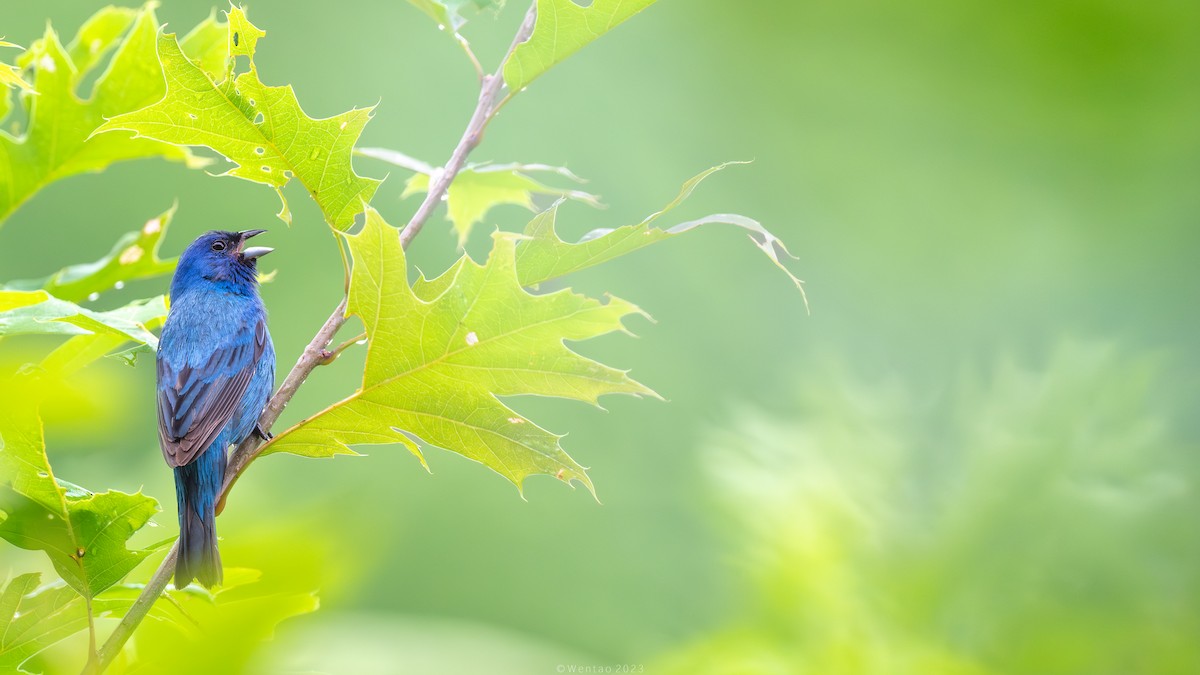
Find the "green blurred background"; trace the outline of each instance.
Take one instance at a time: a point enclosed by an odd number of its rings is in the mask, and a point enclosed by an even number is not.
[[[813,305],[809,316],[793,286],[733,229],[703,231],[577,276],[575,288],[629,298],[656,317],[581,350],[628,369],[670,402],[609,398],[605,412],[561,401],[519,400],[513,404],[562,433],[567,451],[591,470],[603,505],[548,478],[529,480],[525,502],[503,478],[448,452],[430,454],[431,476],[400,446],[367,448],[368,457],[319,461],[271,455],[243,479],[220,523],[226,565],[256,567],[279,588],[320,590],[322,610],[284,624],[270,645],[239,657],[250,671],[543,673],[570,666],[640,664],[646,672],[883,673],[1200,673],[1200,508],[1197,405],[1200,272],[1200,5],[1187,1],[739,2],[664,0],[556,68],[505,108],[472,159],[566,164],[606,199],[606,211],[568,204],[559,225],[568,234],[636,222],[671,198],[684,178],[725,159],[755,159],[709,179],[677,216],[737,211],[760,220],[789,244]],[[0,279],[35,277],[104,254],[117,236],[179,201],[164,253],[173,255],[204,229],[267,227],[279,276],[263,289],[281,365],[285,369],[337,302],[343,280],[336,246],[300,186],[288,188],[296,223],[289,229],[274,218],[278,198],[264,187],[149,160],[59,182],[38,194],[0,228]],[[361,141],[444,163],[468,118],[477,92],[470,64],[425,16],[400,0],[254,1],[249,16],[268,32],[255,61],[267,84],[292,83],[310,116],[380,103]],[[172,487],[154,438],[151,366],[102,364],[81,377],[78,396],[46,410],[50,454],[59,475],[94,488],[143,489],[166,505],[157,535],[174,529]],[[101,4],[61,0],[5,6],[1,33],[27,46],[49,20],[68,37]],[[355,388],[360,354],[318,370],[289,407],[283,425]],[[502,56],[523,9],[514,2],[497,18],[478,16],[465,30],[486,65]],[[433,275],[455,256],[449,224],[436,216],[411,249],[412,264]],[[406,173],[394,169],[373,202],[393,224],[405,221],[418,202],[398,199]],[[158,17],[183,32],[209,14],[209,3],[165,0]],[[490,227],[521,228],[529,214],[511,206],[493,211],[467,248],[482,257]],[[105,303],[163,292],[163,280],[132,285]],[[0,574],[43,564],[5,547]],[[390,167],[359,158],[358,172],[381,178]],[[35,345],[11,340],[6,359]]]

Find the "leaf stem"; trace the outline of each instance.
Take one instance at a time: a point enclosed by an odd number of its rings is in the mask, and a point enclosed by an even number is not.
[[[461,34],[455,33],[454,37],[471,62],[478,78],[481,82],[485,74],[482,65],[474,53],[468,41]]]
[[[92,598],[90,588],[89,591],[84,597],[86,607],[89,635],[89,643],[88,660],[84,670],[94,670],[99,661],[99,657],[97,649],[96,630]]]
[[[401,244],[405,249],[416,236],[442,199],[454,178],[464,165],[468,156],[481,141],[483,131],[497,110],[497,99],[504,85],[503,72],[504,64],[517,46],[531,37],[536,17],[536,1],[531,3],[507,53],[494,75],[483,75],[478,103],[465,131],[447,163],[431,184],[423,202],[400,234]],[[100,649],[84,669],[84,674],[99,675],[111,664],[166,587],[172,577],[178,552],[178,540],[172,547],[136,600]],[[328,354],[326,348],[346,321],[347,297],[343,297],[333,312],[303,351],[297,361],[264,410],[259,422],[261,429],[269,429],[306,379]],[[252,434],[239,445],[230,456],[217,513],[221,512],[232,486],[266,445],[257,435]]]
[[[330,355],[325,361],[325,363],[329,363],[341,353],[347,349],[357,344],[363,343],[367,340],[368,336],[367,332],[363,332],[358,335],[345,341],[336,348],[329,351]]]

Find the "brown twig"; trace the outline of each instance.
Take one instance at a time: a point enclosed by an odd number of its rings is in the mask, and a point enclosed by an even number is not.
[[[407,248],[437,207],[455,177],[465,164],[467,157],[479,144],[484,130],[498,108],[500,94],[504,87],[503,66],[514,49],[531,36],[536,18],[536,2],[532,2],[507,54],[494,74],[482,76],[478,103],[465,131],[446,164],[432,181],[424,200],[400,234],[401,245]],[[307,346],[264,410],[259,422],[261,429],[270,429],[296,392],[315,368],[328,358],[327,347],[347,319],[346,313],[347,299],[344,297]],[[84,670],[85,674],[99,675],[112,663],[134,631],[166,588],[173,574],[179,546],[176,542],[128,611],[100,649],[98,661],[90,660]],[[266,445],[257,435],[253,434],[238,446],[229,458],[221,498],[217,508],[218,513],[222,510],[229,492],[240,476]]]

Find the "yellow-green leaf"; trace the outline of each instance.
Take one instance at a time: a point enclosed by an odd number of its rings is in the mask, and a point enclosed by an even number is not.
[[[506,84],[511,91],[519,91],[553,66],[655,2],[657,0],[595,0],[586,8],[570,0],[538,0],[536,23],[530,39],[518,46],[504,65],[503,74]]]
[[[364,231],[346,238],[354,260],[348,312],[361,318],[368,333],[368,352],[362,385],[355,394],[277,435],[265,450],[321,457],[350,451],[349,445],[402,443],[423,461],[421,445],[452,450],[491,468],[519,486],[529,474],[549,474],[567,482],[576,479],[593,488],[585,470],[562,450],[558,437],[502,404],[500,397],[527,395],[560,397],[595,403],[602,394],[654,395],[652,391],[629,378],[627,374],[576,354],[564,345],[624,329],[622,319],[641,310],[617,297],[602,302],[567,291],[532,296],[519,285],[513,259],[517,235],[496,232],[492,252],[483,266],[464,256],[439,278],[408,283],[404,252],[395,231],[374,210],[368,209]]]
[[[474,225],[482,221],[493,207],[504,205],[516,205],[535,211],[534,195],[546,195],[580,201],[599,208],[600,204],[598,196],[580,190],[548,186],[531,177],[529,173],[547,173],[565,177],[577,182],[583,182],[566,168],[537,164],[483,164],[465,168],[456,175],[447,192],[447,216],[454,226],[460,248],[465,244]],[[431,176],[424,172],[413,175],[406,183],[402,197],[427,192]]]
[[[5,62],[0,62],[0,84],[5,88],[17,88],[26,91],[32,91],[33,87],[21,77],[20,70],[16,67]],[[0,39],[0,47],[19,48],[19,46]],[[7,91],[3,94],[7,97]]]
[[[233,6],[227,14],[229,24],[227,33],[228,45],[228,51],[231,56],[245,56],[253,58],[258,40],[266,35],[264,31],[250,23],[241,7]]]
[[[33,92],[20,98],[27,109],[27,125],[0,132],[0,222],[45,185],[53,181],[84,172],[101,170],[115,162],[146,157],[162,157],[196,166],[208,164],[185,149],[157,141],[114,135],[90,137],[104,119],[145,106],[161,98],[164,91],[162,72],[154,56],[157,22],[151,5],[141,10],[108,7],[95,14],[80,30],[70,45],[64,48],[52,27],[19,58],[20,67],[31,70]],[[80,97],[79,86],[112,51],[112,60],[89,92]],[[184,44],[185,49],[201,58],[208,58],[207,46]]]
[[[166,313],[165,298],[161,296],[132,302],[122,307],[107,311],[92,311],[71,302],[52,297],[45,290],[23,291],[0,291],[0,306],[9,306],[8,310],[0,312],[0,337],[24,334],[84,335],[98,333],[120,337],[123,342],[132,342],[153,349],[157,347],[157,339],[149,330],[159,324]]]
[[[707,224],[720,223],[737,226],[749,232],[751,241],[794,283],[804,296],[803,284],[782,262],[781,255],[790,255],[782,242],[757,221],[737,214],[714,214],[664,229],[652,226],[657,220],[681,204],[706,177],[726,167],[740,162],[731,162],[710,168],[686,181],[677,196],[664,207],[637,224],[611,229],[599,229],[586,234],[577,243],[568,243],[560,238],[555,229],[558,204],[539,214],[530,222],[524,233],[527,239],[518,246],[516,255],[518,276],[522,284],[530,287],[607,261]]]
[[[207,146],[235,164],[225,174],[273,186],[283,200],[282,188],[295,176],[319,205],[328,223],[339,230],[348,227],[381,182],[356,175],[350,159],[353,147],[374,108],[357,109],[321,120],[310,118],[302,111],[291,86],[273,87],[262,84],[252,58],[256,42],[264,34],[247,21],[242,11],[236,7],[229,12],[229,44],[232,54],[250,57],[249,72],[219,81],[187,57],[172,33],[158,36],[158,58],[167,77],[166,94],[157,102],[142,109],[110,118],[96,133],[122,130],[135,132],[136,137],[149,138],[181,146]],[[290,213],[285,200],[279,217],[290,223]],[[124,138],[125,134],[101,134]]]

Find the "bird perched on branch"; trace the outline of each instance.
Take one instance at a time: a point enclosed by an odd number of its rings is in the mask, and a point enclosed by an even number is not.
[[[222,571],[215,529],[215,508],[225,476],[228,446],[240,443],[254,432],[267,439],[268,433],[257,424],[274,384],[275,353],[266,322],[266,312],[258,292],[257,259],[273,250],[265,247],[246,247],[247,241],[265,230],[239,232],[211,231],[199,237],[181,254],[170,288],[170,307],[157,352],[157,402],[160,444],[167,463],[174,469],[180,532],[174,583],[179,589],[195,579],[208,588],[222,583]]]

